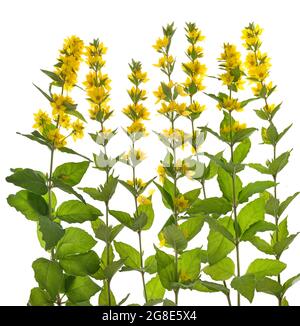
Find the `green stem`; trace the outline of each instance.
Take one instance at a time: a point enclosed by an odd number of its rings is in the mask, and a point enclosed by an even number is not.
[[[144,265],[143,258],[142,241],[141,230],[138,231],[139,245],[140,264],[141,270],[140,274],[141,273],[143,288],[144,296],[146,304],[148,300],[148,299],[146,287],[145,278]],[[135,191],[137,189],[136,178],[136,171],[135,166],[132,166],[133,183]],[[134,199],[136,212],[137,215],[138,209],[137,195],[134,195]],[[135,147],[135,143],[133,139],[132,144],[132,149],[134,153]]]
[[[230,119],[229,118],[230,130],[230,144],[231,162],[233,165],[233,171],[231,176],[232,176],[233,197],[232,204],[233,208],[234,222],[235,238],[236,254],[237,276],[240,277],[240,262],[239,245],[239,241],[238,237],[239,231],[239,227],[237,219],[237,211],[236,190],[236,175],[234,163],[234,158],[233,151],[234,145],[232,141],[233,137],[232,132],[232,115],[231,111],[229,111],[229,115]],[[240,294],[241,293],[237,292],[237,305],[239,306],[241,305],[241,301]]]
[[[228,306],[232,306],[230,295],[230,293],[228,293],[227,295],[226,293],[227,303],[228,301]],[[225,287],[228,289],[226,282],[227,281],[223,281],[224,288]]]
[[[174,170],[175,175],[173,181],[174,179],[174,199],[178,198],[177,197],[177,179],[176,160],[176,150],[174,138],[174,136],[173,134],[172,147],[173,156],[174,166]],[[179,281],[178,262],[178,252],[179,251],[175,250],[175,279],[177,283]],[[176,206],[174,204],[174,208],[173,212],[176,226],[177,224],[178,226],[178,214]],[[179,289],[180,288],[176,288],[175,290],[174,288],[175,300],[175,304],[178,305]],[[174,125],[175,120],[174,117],[172,117],[171,122],[172,133],[174,134]]]

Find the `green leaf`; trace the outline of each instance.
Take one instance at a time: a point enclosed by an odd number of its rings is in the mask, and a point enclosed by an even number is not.
[[[35,130],[30,134],[24,134],[17,132],[17,134],[27,138],[33,141],[38,142],[38,143],[48,147],[50,149],[51,149],[51,145],[50,145],[48,140],[42,136],[39,132]]]
[[[233,138],[232,140],[234,144],[238,142],[240,142],[247,138],[249,138],[252,133],[258,129],[254,128],[244,128],[246,129],[242,129],[234,133]]]
[[[256,283],[254,275],[245,275],[243,276],[234,278],[231,283],[231,286],[236,290],[242,295],[249,300],[250,304],[253,301]]]
[[[147,297],[148,301],[163,299],[165,292],[165,290],[161,283],[159,276],[157,275],[148,281],[146,285],[146,289]]]
[[[105,202],[108,202],[112,197],[115,192],[118,182],[118,178],[116,178],[111,175],[108,178],[108,179],[103,186],[100,186],[101,191]]]
[[[39,287],[47,291],[53,300],[63,287],[64,277],[62,270],[57,262],[50,261],[44,258],[39,258],[33,262],[32,267],[34,271],[35,278],[39,285]]]
[[[74,155],[79,156],[89,161],[90,162],[92,162],[92,160],[85,156],[77,152],[72,149],[65,147],[61,147],[57,149],[60,150],[58,151],[65,153],[71,154]]]
[[[283,284],[282,295],[284,295],[288,289],[298,282],[299,280],[300,282],[300,274],[298,274],[290,278]]]
[[[58,179],[62,181],[72,187],[78,184],[88,169],[89,163],[88,161],[82,161],[84,162],[72,163],[65,163],[57,167],[53,173],[53,177]]]
[[[269,278],[265,277],[256,281],[256,290],[257,292],[261,292],[276,296],[278,298],[280,297],[282,289],[282,286],[277,282]]]
[[[209,225],[211,230],[221,233],[222,235],[233,243],[235,243],[235,240],[232,233],[227,228],[223,226],[223,224],[222,220],[218,220],[209,216],[205,218],[205,220]]]
[[[288,249],[290,244],[293,242],[299,233],[296,233],[291,235],[285,239],[282,239],[284,240],[278,242],[273,246],[274,250],[278,257],[280,257],[283,252],[284,251]]]
[[[109,292],[108,287],[108,283],[106,279],[104,282],[104,285],[100,293],[98,300],[98,305],[101,306],[116,306],[116,300],[114,295],[111,290]],[[110,294],[110,302],[108,297]]]
[[[74,303],[82,302],[87,301],[100,290],[100,287],[87,276],[77,276],[75,277],[70,277],[68,283],[66,294],[69,300]]]
[[[36,85],[34,84],[33,84],[41,93],[42,94],[46,97],[49,102],[53,102],[53,99],[46,93],[40,88]]]
[[[285,152],[279,156],[274,160],[273,159],[269,166],[269,169],[272,175],[276,175],[285,167],[288,162],[291,151],[286,151],[288,152]]]
[[[98,190],[100,189],[88,187],[83,187],[85,188],[78,188],[81,190],[85,193],[89,195],[92,199],[100,201],[103,201],[103,196],[101,192]]]
[[[213,280],[218,281],[222,281],[226,280],[230,278],[234,275],[234,272],[235,266],[233,262],[229,257],[225,257],[225,258],[219,261],[215,264],[214,265],[206,266],[203,270],[206,274],[210,276]]]
[[[218,171],[218,178],[217,178],[219,185],[221,192],[222,190],[223,195],[228,201],[232,202],[233,200],[233,181],[231,175],[227,172],[221,168],[219,168]],[[235,194],[237,194],[241,191],[242,187],[242,183],[239,177],[237,176],[236,175],[235,182]]]
[[[275,183],[271,181],[255,181],[257,182],[250,183],[243,188],[239,194],[238,199],[240,203],[243,203],[248,201],[249,197],[257,193],[261,193],[267,189],[275,186]]]
[[[272,255],[274,254],[274,251],[271,245],[264,240],[256,236],[253,236],[249,241],[259,250],[265,253],[265,254]]]
[[[193,239],[201,230],[203,226],[204,222],[204,218],[202,217],[191,217],[181,224],[180,223],[179,227],[183,234],[186,240],[189,241]]]
[[[166,207],[170,209],[173,209],[174,207],[174,205],[172,197],[169,192],[160,185],[158,183],[154,182],[153,182],[159,190],[162,196],[163,202]]]
[[[179,227],[173,224],[165,227],[163,230],[164,239],[165,239],[167,244],[172,247],[175,251],[181,251],[185,249],[187,245],[187,241]]]
[[[251,142],[249,138],[246,138],[238,145],[234,151],[233,156],[233,161],[236,163],[242,163],[247,156],[250,150],[251,146]]]
[[[70,275],[79,276],[92,275],[97,272],[99,268],[100,260],[97,254],[93,251],[88,251],[88,252],[80,254],[72,255],[67,256],[61,259],[60,260],[59,262],[64,271]]]
[[[141,268],[140,261],[140,255],[138,251],[134,248],[129,245],[122,242],[118,242],[114,241],[114,246],[120,257],[123,261],[125,266],[126,266],[135,270],[139,270]]]
[[[196,214],[201,213],[210,214],[215,213],[221,215],[225,214],[230,211],[231,211],[232,207],[231,205],[225,198],[221,197],[222,198],[214,197],[213,197],[201,200],[200,199],[196,200],[192,207],[188,210],[188,214],[193,215],[191,214]]]
[[[165,289],[170,290],[173,288],[172,283],[176,282],[176,269],[175,262],[173,257],[158,249],[159,248],[154,248],[156,249],[156,253],[155,258],[156,256],[158,274],[160,279],[161,283]]]
[[[251,240],[254,235],[258,232],[271,231],[276,229],[276,226],[272,223],[261,220],[263,221],[259,221],[251,225],[243,234],[240,239],[242,240],[240,241],[247,241]]]
[[[58,84],[63,84],[63,80],[55,73],[54,72],[41,69],[41,71],[49,77],[54,81],[60,83]]]
[[[266,259],[256,259],[249,265],[247,270],[247,274],[254,274],[257,279],[262,278],[266,276],[276,276],[282,272],[286,267],[286,264],[279,261],[280,260]]]
[[[8,204],[13,207],[18,211],[22,213],[28,220],[38,221],[40,216],[48,214],[48,206],[44,198],[40,196],[26,190],[22,190],[13,195],[9,195],[7,199]]]
[[[85,231],[79,228],[72,227],[65,229],[65,234],[60,240],[57,245],[56,256],[61,259],[67,256],[76,254],[85,253],[92,249],[97,243],[92,236]]]
[[[235,244],[218,231],[211,229],[208,236],[208,245],[207,249],[208,259],[209,264],[212,265],[216,263],[224,258],[235,248]],[[229,217],[223,217],[225,218],[218,219],[218,223],[222,226],[227,229],[229,233],[233,236],[234,234],[234,228],[232,219]]]
[[[153,203],[145,205],[141,204],[138,207],[137,214],[139,215],[144,214],[146,217],[146,222],[144,226],[143,225],[142,230],[146,230],[150,229],[153,223],[154,217],[154,212],[152,204]]]
[[[110,215],[111,215],[117,219],[120,223],[131,229],[133,228],[133,219],[128,213],[120,211],[113,210],[109,210]]]
[[[194,284],[193,289],[203,292],[222,292],[226,295],[230,294],[229,293],[229,289],[221,284],[212,282],[204,281],[199,280],[199,281]]]
[[[199,278],[201,263],[201,250],[198,248],[196,248],[191,250],[185,251],[180,255],[178,264],[179,268],[179,281],[182,282],[186,282],[186,281],[190,282],[194,281]]]
[[[194,189],[187,192],[183,194],[184,197],[187,201],[188,199],[189,205],[192,205],[194,203],[197,198],[198,200],[201,190],[200,188],[196,188],[198,189]]]
[[[136,216],[135,217],[133,221],[132,230],[135,231],[140,231],[146,226],[147,222],[147,215],[144,213],[142,213]]]
[[[144,266],[145,272],[146,272],[150,274],[158,273],[157,272],[157,263],[155,257],[155,255],[152,255],[148,257],[145,261]]]
[[[240,211],[237,217],[237,220],[241,230],[241,236],[247,230],[248,230],[250,226],[260,221],[264,220],[265,206],[265,202],[263,198],[259,198],[244,206]]]
[[[41,172],[30,169],[15,169],[13,174],[7,177],[6,181],[20,187],[28,190],[38,195],[43,195],[47,193],[48,191],[45,178]]]
[[[86,123],[87,122],[83,115],[77,110],[72,108],[67,108],[65,111],[65,113],[73,116]]]
[[[290,196],[284,201],[280,204],[278,211],[278,215],[281,216],[285,210],[293,200],[297,197],[300,192],[296,192],[296,193],[291,196]]]
[[[71,223],[82,223],[89,220],[90,221],[97,219],[97,217],[102,215],[102,213],[98,209],[93,206],[89,204],[85,204],[80,201],[76,200],[70,200],[63,203],[57,208],[56,215],[58,218],[66,222]]]
[[[115,261],[111,263],[107,266],[106,266],[104,270],[104,274],[105,278],[111,280],[112,278],[123,265],[124,263],[122,259]]]
[[[74,190],[71,186],[67,184],[60,179],[52,178],[53,187],[59,188],[61,190],[69,194],[73,194],[74,195],[80,200],[84,203],[85,203],[85,201],[81,194],[80,194]]]
[[[292,124],[289,125],[289,126],[284,129],[281,133],[279,133],[277,141],[278,143],[282,138],[292,126]]]
[[[40,288],[36,287],[31,290],[29,301],[29,305],[32,306],[54,306],[53,301],[48,293]]]
[[[63,236],[64,235],[64,231],[61,225],[55,222],[50,220],[48,217],[44,216],[40,216],[39,225],[39,229],[42,235],[42,239],[45,243],[45,250],[48,250],[54,247]]]
[[[265,166],[261,164],[257,163],[249,163],[248,166],[254,169],[263,174],[271,174],[271,173],[268,167]]]
[[[137,193],[133,186],[130,185],[126,182],[122,180],[119,180],[119,184],[120,182],[132,195],[137,196]]]

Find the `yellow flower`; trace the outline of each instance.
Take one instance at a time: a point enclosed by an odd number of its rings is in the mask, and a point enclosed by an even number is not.
[[[158,90],[153,92],[154,95],[157,99],[155,103],[156,104],[160,101],[165,99],[166,97],[165,93],[164,93],[161,84],[158,88]]]
[[[190,104],[189,109],[192,113],[201,113],[205,110],[206,106],[204,105],[200,105],[200,103],[196,101],[194,101],[194,102]]]
[[[84,128],[83,124],[78,118],[76,121],[72,123],[71,128],[72,126],[72,137],[75,142],[78,139],[83,138],[84,132],[83,134]]]
[[[47,138],[52,142],[54,147],[56,148],[60,148],[66,146],[66,138],[65,136],[61,134],[59,130],[55,128],[56,129],[52,129],[47,132]]]
[[[161,68],[165,68],[169,65],[172,65],[175,61],[172,55],[168,55],[168,56],[165,55],[160,58],[159,59],[159,60],[157,64],[154,64],[154,66]]]
[[[248,48],[252,46],[255,46],[260,43],[260,38],[259,38],[263,31],[260,27],[259,25],[251,23],[251,24],[242,31],[242,34],[241,39],[242,39],[246,42],[242,45],[244,45],[244,47]]]
[[[39,110],[38,112],[34,114],[34,122],[35,122],[33,126],[34,129],[38,129],[41,132],[43,132],[45,128],[46,127],[51,124],[51,119],[48,114],[40,109]]]
[[[187,50],[187,54],[191,56],[192,55],[197,55],[195,56],[199,57],[203,56],[203,48],[199,46],[190,45]]]
[[[138,203],[141,205],[151,205],[151,200],[147,197],[143,195],[139,195],[137,198]]]
[[[223,85],[229,86],[233,83],[234,79],[234,76],[231,75],[230,72],[227,72],[222,74],[221,73],[220,77],[223,83]]]
[[[144,124],[139,120],[135,120],[137,121],[134,121],[131,125],[127,127],[127,131],[129,134],[138,133],[143,133],[144,135],[148,134],[146,132],[146,128]]]
[[[205,75],[207,68],[205,64],[201,64],[198,59],[194,61],[191,61],[183,64],[183,69],[186,73],[190,73],[193,75]]]
[[[105,61],[104,61],[102,56],[107,53],[107,49],[102,42],[101,44],[97,38],[93,43],[88,46],[86,46],[85,51],[86,60],[87,64],[91,67],[97,66],[101,67],[105,65]]]
[[[135,181],[136,187],[139,189],[141,189],[145,187],[146,185],[146,183],[140,178],[136,178]],[[130,186],[134,186],[134,181],[132,180],[128,180],[126,181]]]
[[[53,97],[53,102],[51,102],[53,116],[64,114],[64,112],[66,108],[66,103],[70,104],[74,104],[74,102],[71,97],[67,96],[60,95],[56,94],[53,94],[52,99]]]
[[[240,123],[239,121],[235,121],[232,125],[230,129],[230,125],[226,125],[222,127],[221,132],[222,133],[224,133],[237,132],[246,128],[246,123]]]
[[[166,245],[166,241],[162,232],[160,235],[160,240],[159,245],[160,247],[164,247]]]
[[[206,37],[201,34],[201,31],[196,28],[197,29],[191,30],[193,31],[188,31],[187,36],[189,38],[195,42],[203,41],[205,38]]]
[[[139,149],[137,150],[135,150],[134,153],[135,158],[137,161],[141,161],[146,159],[146,154],[142,151]]]
[[[135,104],[131,104],[124,108],[122,112],[134,121],[137,120],[141,119],[144,120],[149,120],[150,113],[147,108],[142,105],[144,104],[140,104],[139,103]]]
[[[159,165],[157,168],[157,171],[159,178],[160,181],[163,182],[165,178],[166,174],[166,173],[165,169],[163,165]]]
[[[253,93],[255,96],[259,96],[261,91],[263,87],[264,86],[266,87],[267,91],[267,92],[271,91],[271,90],[273,87],[273,83],[271,82],[270,81],[267,85],[263,85],[260,81],[259,83],[255,83],[257,84],[253,87],[252,88]]]
[[[102,87],[94,87],[96,86],[92,87],[87,90],[87,94],[92,102],[96,104],[98,104],[102,102],[106,98],[107,94],[104,88]]]
[[[175,208],[176,208],[178,212],[182,212],[186,210],[189,206],[189,204],[188,200],[185,199],[183,195],[180,196],[176,198],[175,198],[174,202]]]
[[[238,112],[243,110],[242,106],[241,108],[241,104],[237,99],[229,98],[225,98],[217,105],[217,109],[218,107],[221,111],[222,108],[229,111],[238,111]]]
[[[70,120],[71,120],[69,115],[65,114],[61,114],[59,117],[59,123],[63,128],[68,129],[70,128]]]
[[[276,105],[274,104],[268,104],[264,106],[264,110],[269,113],[272,113],[276,107]]]
[[[166,36],[162,37],[164,38],[158,38],[156,42],[153,46],[154,49],[159,52],[164,48],[168,46],[169,42],[169,38]]]

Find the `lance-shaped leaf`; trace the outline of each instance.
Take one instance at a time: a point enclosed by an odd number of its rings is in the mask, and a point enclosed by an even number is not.
[[[221,227],[217,230],[211,229],[208,236],[208,245],[207,250],[208,260],[209,264],[213,265],[224,258],[235,248],[235,244],[232,242],[234,234],[234,230],[233,221],[230,217],[223,217],[225,218],[218,219],[218,223]],[[230,240],[228,239],[230,233],[231,235]],[[225,237],[224,235],[225,233],[228,237]],[[224,230],[225,229],[229,232],[225,232]]]
[[[28,190],[38,195],[43,195],[47,193],[48,189],[45,178],[41,172],[30,169],[23,169],[19,168],[17,169],[13,169],[13,174],[7,177],[6,180],[7,182],[12,183],[17,186]]]
[[[42,239],[45,243],[45,250],[48,250],[54,247],[63,236],[64,235],[64,231],[61,225],[51,220],[46,216],[40,216],[39,223],[39,231],[40,231],[42,235]]]
[[[283,284],[282,295],[284,295],[288,289],[298,282],[300,281],[300,274],[298,274],[290,278]]]
[[[218,220],[209,216],[205,218],[205,220],[209,225],[211,230],[221,233],[222,235],[233,243],[235,243],[234,237],[232,231],[230,227],[228,230],[227,226],[228,225],[224,226],[224,219],[220,219]],[[230,224],[231,226],[231,223]]]
[[[253,236],[249,241],[259,250],[265,253],[266,254],[270,255],[274,255],[274,250],[272,246],[269,243],[257,236]]]
[[[54,81],[56,82],[55,85],[60,86],[62,86],[64,82],[61,78],[60,76],[55,73],[54,72],[42,69],[40,70]]]
[[[187,241],[183,234],[183,233],[177,225],[172,224],[167,226],[163,229],[163,235],[167,245],[171,246],[175,251],[181,251],[185,249],[187,245]]]
[[[38,143],[48,147],[50,149],[51,149],[51,145],[48,140],[44,137],[37,131],[36,130],[29,134],[24,134],[17,132],[17,134],[27,138]]]
[[[111,280],[115,274],[119,271],[123,264],[123,260],[121,259],[117,261],[114,261],[105,267],[104,272],[103,270],[104,276],[105,279]]]
[[[213,280],[218,281],[222,281],[226,280],[230,278],[234,275],[234,272],[235,266],[233,262],[229,257],[225,257],[225,258],[212,265],[206,266],[203,270],[206,274],[210,276]]]
[[[45,200],[42,196],[38,195],[26,190],[22,190],[13,195],[9,195],[7,199],[8,204],[13,207],[18,211],[22,213],[28,220],[38,221],[40,216],[48,214],[48,208],[47,204]]]
[[[109,213],[114,217],[122,224],[127,227],[131,229],[133,228],[133,224],[134,220],[128,213],[122,211],[110,210]]]
[[[86,276],[80,277],[82,276],[71,276],[67,279],[66,284],[66,295],[71,302],[76,303],[88,301],[90,298],[100,290],[100,287],[93,281],[92,281],[90,277]]]
[[[120,257],[123,261],[125,266],[135,270],[139,270],[141,267],[141,263],[140,265],[141,260],[139,252],[134,248],[127,244],[122,242],[118,242],[114,241],[114,246]]]
[[[281,216],[285,210],[293,200],[297,197],[300,192],[296,192],[296,193],[291,196],[290,196],[284,201],[280,204],[278,211],[278,215]]]
[[[50,294],[51,298],[55,298],[62,288],[63,288],[64,276],[61,268],[57,262],[51,261],[44,258],[39,258],[33,262],[32,267],[34,271],[35,278],[39,285],[39,287],[45,290]]]
[[[163,299],[165,292],[165,290],[161,283],[159,276],[158,275],[154,277],[147,282],[146,287],[147,298],[151,303],[151,301]]]
[[[251,146],[251,142],[249,138],[246,138],[238,145],[234,151],[233,156],[233,161],[236,163],[242,163],[247,156],[250,150]]]
[[[66,229],[64,235],[57,244],[56,255],[59,260],[69,255],[84,253],[88,252],[91,249],[96,245],[96,242],[91,235],[90,235],[85,231],[79,228],[71,227]]]
[[[109,291],[108,283],[106,279],[104,282],[104,285],[99,295],[98,302],[99,306],[116,306],[116,300],[114,295],[111,290]],[[110,296],[110,300],[109,301],[108,296]]]
[[[211,214],[213,213],[221,215],[225,214],[230,211],[231,211],[232,207],[230,203],[225,198],[221,197],[213,197],[201,200],[200,199],[196,200],[192,206],[188,211],[187,213],[190,215],[202,213],[207,214]]]
[[[267,293],[268,294],[273,295],[278,298],[280,297],[282,289],[282,287],[278,282],[271,279],[267,277],[264,277],[264,278],[256,280],[256,291],[259,292]]]
[[[222,292],[226,295],[230,294],[229,293],[229,289],[223,285],[218,283],[205,281],[200,280],[194,283],[193,289],[202,292]]]
[[[153,223],[154,217],[154,212],[153,208],[152,203],[150,204],[141,204],[138,206],[137,215],[140,216],[142,215],[146,217],[146,219],[145,223],[141,228],[142,230],[146,230],[150,229]]]
[[[269,169],[272,175],[276,175],[285,167],[288,162],[291,151],[286,151],[288,152],[285,152],[272,161],[269,166]]]
[[[181,224],[180,223],[179,227],[183,234],[186,240],[189,241],[195,237],[201,230],[203,226],[204,222],[204,218],[202,217],[191,217]]]
[[[77,152],[70,148],[65,147],[61,147],[57,149],[61,152],[70,154],[78,156],[85,159],[86,160],[90,161],[91,163],[92,161],[92,160],[85,156]]]
[[[187,282],[192,282],[198,279],[200,273],[201,261],[201,250],[198,248],[196,248],[191,250],[185,251],[180,255],[178,264],[179,274],[179,281],[184,283]]]
[[[262,278],[268,276],[276,276],[282,272],[286,267],[286,264],[281,262],[282,261],[271,259],[256,259],[249,265],[247,270],[247,274],[254,274],[257,279]]]
[[[238,142],[240,142],[247,138],[249,138],[252,133],[258,129],[254,128],[244,128],[246,129],[242,129],[234,133],[233,138],[232,140],[234,144]]]
[[[154,183],[159,190],[162,196],[162,199],[164,204],[167,208],[172,209],[174,208],[174,204],[173,201],[172,196],[165,188],[158,184],[159,183],[154,182]]]
[[[92,275],[97,272],[99,268],[100,260],[97,254],[93,251],[88,251],[88,252],[80,254],[66,256],[59,261],[60,266],[64,269],[64,271],[70,275],[79,276]]]
[[[242,275],[244,276],[234,278],[231,283],[231,286],[236,290],[242,295],[249,300],[250,304],[253,301],[256,283],[254,275]]]
[[[241,209],[237,217],[237,220],[240,227],[241,232],[241,236],[247,230],[248,230],[250,226],[260,221],[264,220],[265,208],[265,202],[263,198],[259,198],[249,203]]]
[[[146,259],[144,264],[144,268],[147,273],[152,274],[157,273],[157,263],[155,257],[155,255],[152,255],[150,256]]]
[[[154,249],[156,249],[156,253],[155,258],[156,256],[158,274],[160,279],[161,283],[165,289],[170,290],[172,290],[173,286],[172,285],[176,280],[176,267],[174,259],[175,258],[171,256],[162,251],[157,248]]]
[[[40,288],[36,287],[31,290],[29,301],[29,305],[32,306],[53,306],[54,304],[53,300],[54,301],[48,293]]]
[[[221,168],[219,168],[218,173],[218,178],[217,178],[219,185],[221,192],[222,190],[223,195],[228,201],[232,202],[233,200],[233,181],[231,175],[227,172]],[[237,175],[235,178],[235,197],[241,191],[242,187],[242,183],[239,177]]]
[[[80,194],[73,189],[73,187],[67,184],[63,181],[61,179],[53,178],[52,179],[53,187],[59,188],[61,190],[69,194],[73,194],[74,195],[80,200],[84,203],[85,203],[85,201],[81,194]]]
[[[271,174],[271,172],[269,168],[259,163],[249,163],[248,166],[254,169],[263,174]]]
[[[88,169],[89,163],[88,161],[85,161],[76,163],[71,162],[69,163],[65,163],[57,167],[53,173],[53,177],[62,181],[72,187],[78,184]]]
[[[71,223],[82,223],[89,220],[89,221],[96,220],[98,216],[104,215],[98,209],[93,206],[89,204],[85,204],[80,201],[74,200],[70,200],[63,203],[57,208],[56,215],[58,218],[66,222]]]
[[[267,189],[275,186],[275,183],[271,181],[255,181],[257,182],[250,183],[243,188],[240,192],[238,198],[239,202],[242,203],[247,202],[250,197],[255,194],[260,193],[261,193]]]
[[[259,232],[271,231],[276,229],[276,225],[272,223],[262,220],[259,221],[251,225],[243,234],[240,239],[242,240],[240,241],[250,241],[255,234]]]

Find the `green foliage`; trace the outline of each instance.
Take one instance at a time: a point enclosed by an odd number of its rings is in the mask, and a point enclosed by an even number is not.
[[[161,283],[165,289],[169,290],[173,289],[173,285],[176,281],[176,267],[175,262],[173,257],[160,250],[156,247],[156,255],[155,255],[157,263],[157,269],[158,273]]]
[[[219,261],[215,264],[207,266],[204,268],[204,272],[212,278],[213,280],[218,281],[222,281],[226,280],[230,278],[234,275],[234,270],[235,266],[233,262],[229,257],[225,257],[225,258]]]
[[[65,163],[57,167],[53,173],[53,178],[63,181],[66,184],[72,187],[78,184],[88,169],[89,163],[88,161],[82,161],[84,162],[72,163]]]
[[[120,257],[124,262],[124,265],[131,269],[135,270],[139,270],[141,268],[140,263],[140,256],[138,251],[129,245],[125,243],[115,241],[114,244],[115,248],[118,253]]]

